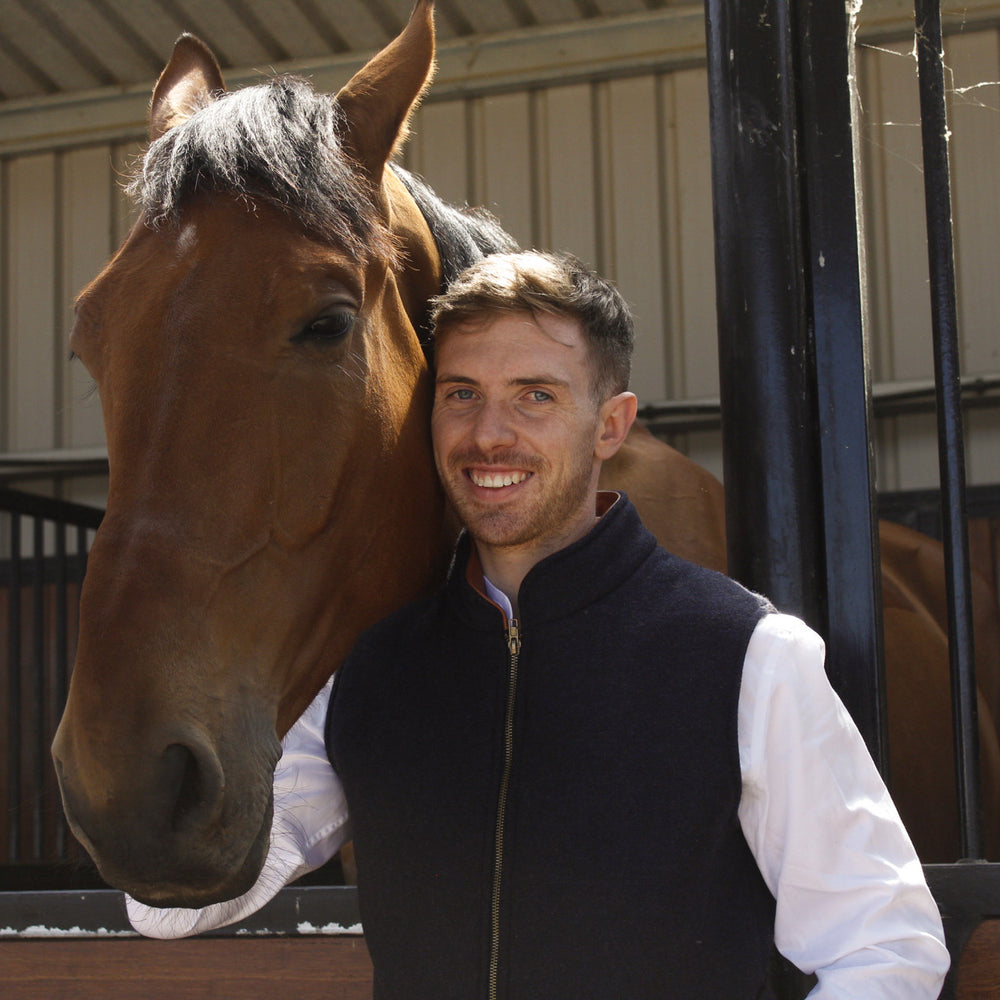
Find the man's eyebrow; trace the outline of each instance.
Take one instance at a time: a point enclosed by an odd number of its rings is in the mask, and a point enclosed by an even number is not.
[[[514,378],[508,381],[507,385],[525,387],[535,385],[541,385],[557,387],[564,387],[569,385],[567,380],[552,374],[540,373],[535,375]],[[471,377],[446,372],[436,375],[437,384],[458,384],[475,386],[479,384],[478,380]]]
[[[559,387],[564,387],[569,384],[566,380],[554,375],[542,373],[531,377],[524,377],[513,379],[509,382],[510,385],[519,386],[544,385]]]

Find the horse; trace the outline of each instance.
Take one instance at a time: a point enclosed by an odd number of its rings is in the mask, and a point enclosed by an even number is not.
[[[391,163],[413,109],[429,84],[434,56],[432,3],[418,0],[407,26],[333,97],[316,94],[304,81],[283,77],[227,94],[213,54],[193,36],[182,36],[152,93],[148,150],[132,187],[142,215],[108,264],[78,297],[70,347],[96,381],[103,410],[110,470],[107,512],[92,547],[81,598],[78,648],[65,710],[52,746],[67,821],[107,882],[152,905],[197,907],[237,896],[252,886],[263,864],[271,823],[272,775],[282,736],[332,674],[365,626],[438,585],[447,569],[457,529],[434,473],[429,436],[428,300],[468,263],[514,242],[487,213],[448,207],[419,179]],[[602,476],[602,486],[626,490],[662,544],[688,559],[723,571],[726,565],[722,486],[706,471],[638,426]],[[940,621],[900,573],[886,645],[905,697],[891,710],[893,730],[908,735],[898,718],[927,703],[928,676],[947,685]],[[893,746],[893,762],[914,768],[952,753],[938,730]],[[917,839],[941,811],[944,791],[929,783],[900,806]],[[984,699],[980,715],[990,787],[1000,787],[996,731]],[[894,659],[894,636],[926,635],[928,641]]]

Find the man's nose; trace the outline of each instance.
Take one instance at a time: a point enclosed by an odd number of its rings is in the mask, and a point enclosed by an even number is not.
[[[485,453],[499,448],[512,446],[516,440],[516,432],[513,421],[507,407],[496,403],[488,403],[480,407],[473,430],[476,446]]]

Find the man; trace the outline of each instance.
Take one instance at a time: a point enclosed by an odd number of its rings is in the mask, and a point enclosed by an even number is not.
[[[625,497],[597,493],[600,464],[616,452],[636,415],[636,399],[627,389],[633,323],[617,290],[568,257],[531,253],[490,257],[466,272],[436,304],[436,386],[432,428],[438,474],[465,527],[447,584],[434,598],[403,609],[364,635],[339,674],[325,722],[325,744],[350,806],[366,938],[375,968],[375,998],[665,998],[732,1000],[766,997],[770,942],[800,967],[819,976],[814,998],[936,998],[948,963],[938,915],[905,831],[857,731],[826,681],[819,637],[728,579],[679,560],[658,547]],[[317,752],[290,749],[277,781],[294,788],[293,829],[275,836],[292,860],[268,864],[284,880],[347,836],[339,787]],[[260,905],[273,889],[164,929],[168,916],[130,904],[138,928],[169,935],[203,929]],[[295,756],[312,768],[331,794],[309,794]],[[317,745],[322,703],[300,727]]]

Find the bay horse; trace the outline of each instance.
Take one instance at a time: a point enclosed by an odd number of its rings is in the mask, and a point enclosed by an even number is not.
[[[465,264],[514,243],[489,216],[448,207],[421,181],[389,163],[431,75],[434,52],[432,3],[418,0],[406,29],[332,97],[315,94],[305,82],[282,77],[228,94],[212,52],[191,36],[181,37],[152,94],[148,151],[133,187],[143,213],[109,264],[78,297],[70,347],[98,383],[111,466],[107,512],[91,551],[81,602],[78,653],[53,753],[67,819],[108,883],[151,905],[196,907],[240,895],[256,881],[271,826],[271,785],[281,737],[337,667],[363,628],[440,583],[457,533],[435,475],[429,440],[431,385],[424,343],[428,301]],[[947,855],[954,824],[937,827],[951,783],[949,721],[925,730],[923,706],[947,704],[947,672],[940,617],[908,581],[905,563],[892,596],[889,643],[891,703],[895,770],[920,777],[920,795],[898,802],[927,858]],[[606,465],[602,485],[626,490],[664,546],[703,565],[726,568],[722,488],[710,474],[638,427],[616,460]],[[983,701],[980,715],[988,782],[996,789],[1000,763],[991,705]]]

